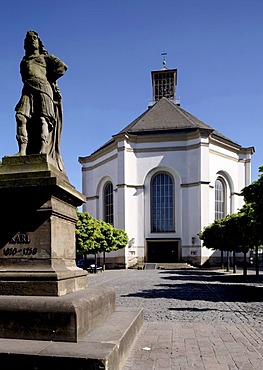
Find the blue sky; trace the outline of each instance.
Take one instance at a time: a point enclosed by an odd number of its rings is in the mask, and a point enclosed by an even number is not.
[[[151,71],[162,68],[162,52],[167,52],[167,68],[178,68],[177,97],[180,97],[181,107],[230,138],[245,147],[254,146],[256,151],[252,161],[252,180],[258,179],[258,166],[263,164],[263,1],[259,0],[156,0],[48,0],[41,2],[29,0],[21,1],[10,0],[1,2],[0,27],[0,45],[1,49],[0,68],[0,158],[18,152],[14,108],[20,97],[22,84],[19,72],[19,64],[24,54],[23,41],[27,30],[33,29],[38,32],[47,50],[61,59],[68,65],[68,72],[58,81],[63,98],[64,120],[61,148],[62,156],[70,182],[81,192],[81,168],[77,158],[90,154],[147,109],[148,103],[152,96],[151,85]]]

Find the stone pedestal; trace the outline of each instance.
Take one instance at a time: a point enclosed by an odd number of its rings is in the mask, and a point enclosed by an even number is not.
[[[76,267],[75,236],[76,208],[84,203],[85,197],[70,184],[66,176],[58,171],[48,160],[47,155],[33,155],[21,157],[4,157],[0,169],[1,230],[0,237],[0,291],[2,295],[24,295],[59,296],[87,288],[87,272]]]
[[[9,370],[16,370],[18,365],[29,370],[55,369],[59,368],[79,370],[90,369],[120,370],[143,323],[143,310],[139,308],[115,308],[115,292],[112,288],[99,287],[95,289],[87,288],[87,272],[77,267],[75,261],[75,238],[76,208],[85,202],[85,197],[70,184],[66,175],[58,171],[48,156],[44,155],[23,156],[4,157],[0,166],[0,202],[1,206],[0,257],[0,363],[8,363]]]

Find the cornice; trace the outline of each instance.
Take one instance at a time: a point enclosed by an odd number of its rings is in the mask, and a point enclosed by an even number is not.
[[[99,199],[99,196],[95,195],[95,196],[86,197],[86,201],[95,200]]]
[[[222,153],[221,153],[218,151],[211,149],[209,149],[209,153],[214,154],[221,157],[237,162],[238,162],[238,158],[234,158],[229,155]],[[236,153],[237,155],[239,154],[237,153]]]
[[[118,158],[118,154],[115,154],[105,159],[100,162],[97,163],[92,166],[86,167],[82,167],[82,172],[90,171],[103,165],[113,160]]]
[[[210,181],[199,181],[197,182],[189,183],[181,184],[182,189],[183,188],[190,187],[194,187],[202,185],[209,185],[210,183]]]
[[[241,148],[242,148],[239,144],[229,141],[228,141],[220,136],[216,136],[212,134],[210,137],[210,143],[220,147],[231,151],[236,151],[234,152],[239,153]]]
[[[116,188],[124,188],[124,187],[128,188],[143,189],[144,189],[145,186],[143,185],[134,185],[122,183],[123,184],[119,184],[115,185],[118,187]]]
[[[163,132],[160,130],[155,132],[131,133],[120,133],[113,136],[111,141],[87,157],[79,157],[79,162],[83,165],[94,162],[95,161],[115,150],[119,152],[123,151],[134,152],[156,152],[161,151],[165,152],[172,151],[180,151],[196,149],[201,146],[208,146],[212,144],[238,154],[253,154],[255,151],[254,147],[243,148],[239,145],[213,133],[213,130],[203,129],[199,127],[188,132],[177,130],[167,132]],[[200,142],[193,144],[187,144],[174,147],[174,146],[154,148],[134,148],[122,146],[123,147],[118,147],[118,143],[122,141],[126,142],[128,144],[134,144],[174,142],[187,142],[196,139],[201,139],[203,138],[208,138],[209,143]],[[99,163],[98,165],[105,163],[113,158],[115,156],[112,156]],[[221,154],[212,149],[211,152]]]

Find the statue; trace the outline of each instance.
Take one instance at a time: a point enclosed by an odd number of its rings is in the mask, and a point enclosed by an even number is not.
[[[67,67],[64,62],[47,52],[37,32],[28,30],[24,42],[25,55],[20,64],[20,71],[22,80],[24,85],[22,91],[21,97],[15,108],[16,113],[17,133],[16,137],[18,142],[19,150],[18,155],[24,156],[30,154],[46,154],[53,158],[57,165],[60,171],[65,172],[62,159],[60,153],[60,144],[62,125],[62,104],[60,91],[56,80],[65,74]]]

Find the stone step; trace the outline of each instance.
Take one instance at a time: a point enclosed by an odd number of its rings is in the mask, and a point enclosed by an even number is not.
[[[195,267],[187,263],[139,263],[129,268],[136,269],[174,269],[189,268],[193,268]]]
[[[113,312],[99,325],[82,339],[76,343],[68,342],[60,342],[12,339],[6,339],[0,338],[0,363],[8,363],[8,370],[17,370],[18,367],[23,369],[32,370],[54,370],[60,368],[64,370],[121,370],[123,367],[143,323],[143,308],[119,307]]]
[[[156,269],[157,265],[156,263],[145,263],[144,269]]]
[[[187,263],[157,263],[156,266],[157,264],[156,268],[159,269],[178,269],[189,268],[193,268],[193,266]]]
[[[0,338],[6,338],[32,340],[39,340],[67,342],[78,342],[114,311],[116,307],[116,295],[114,289],[109,287],[101,287],[98,289],[95,287],[85,289],[59,297],[27,296],[0,296]]]

